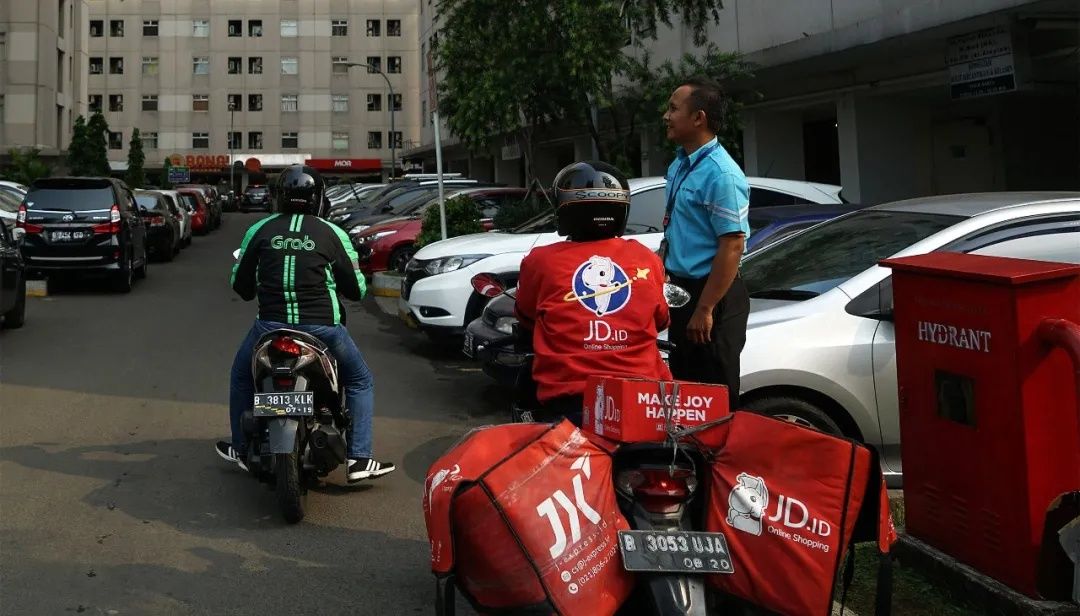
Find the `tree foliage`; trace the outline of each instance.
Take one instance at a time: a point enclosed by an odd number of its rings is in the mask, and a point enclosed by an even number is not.
[[[171,189],[172,185],[169,179],[169,171],[172,164],[170,157],[165,157],[161,174],[161,179],[158,184],[163,189]]]
[[[475,202],[470,198],[464,195],[458,195],[445,201],[445,205],[447,228],[447,238],[476,233],[480,233],[484,230],[480,222],[480,212]],[[415,243],[417,248],[441,240],[441,222],[439,208],[437,204],[426,209],[422,224],[421,231]]]
[[[17,149],[12,148],[8,153],[9,161],[1,176],[5,179],[22,184],[29,185],[38,179],[50,176],[52,171],[49,165],[45,164],[40,158],[40,150],[35,148]]]
[[[145,185],[146,181],[144,170],[145,156],[143,150],[141,139],[140,130],[136,127],[133,131],[129,144],[128,163],[128,168],[126,176],[126,182],[132,188],[141,188]]]
[[[79,176],[88,175],[89,146],[88,135],[88,129],[86,119],[80,114],[74,122],[73,133],[71,141],[68,149],[67,164],[70,174],[74,176]]]
[[[87,125],[87,153],[85,170],[87,175],[104,176],[108,177],[111,173],[108,159],[107,148],[107,141],[109,130],[107,122],[100,111],[96,111],[91,117]]]

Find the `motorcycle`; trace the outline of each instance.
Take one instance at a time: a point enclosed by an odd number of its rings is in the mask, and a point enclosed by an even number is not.
[[[633,530],[620,532],[620,548],[628,541],[641,545],[662,542],[690,545],[714,545],[718,541],[723,542],[723,534],[703,532],[705,516],[705,495],[698,491],[698,486],[705,486],[709,467],[700,451],[677,438],[678,431],[668,419],[669,438],[665,441],[622,444],[614,453],[613,475],[618,505]],[[644,549],[622,550],[624,569],[637,572],[638,586],[620,613],[633,608],[650,607],[649,613],[667,615],[704,616],[709,613],[704,575],[711,573],[726,573],[733,567],[729,560],[717,557],[713,549],[682,561],[661,557],[667,550],[659,553]],[[528,342],[515,327],[513,335],[494,344],[515,345],[526,361],[518,376],[510,412],[512,423],[526,423],[545,418],[540,411],[530,370],[532,353]],[[689,294],[678,286],[665,284],[665,300],[673,307],[682,307],[691,300]],[[657,340],[660,350],[669,354],[675,345],[665,340]]]
[[[252,475],[275,490],[282,515],[288,523],[299,523],[304,517],[308,488],[346,462],[346,435],[350,431],[351,415],[346,412],[344,389],[338,379],[337,361],[322,341],[306,332],[282,328],[268,332],[255,343],[252,358],[252,372],[255,388],[252,408],[245,411],[242,417],[242,427],[249,446],[245,464]]]

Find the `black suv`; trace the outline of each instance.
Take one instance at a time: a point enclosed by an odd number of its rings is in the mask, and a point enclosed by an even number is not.
[[[124,182],[109,178],[43,178],[32,184],[17,215],[17,226],[25,230],[23,253],[32,274],[63,273],[102,273],[111,276],[118,291],[129,292],[135,278],[145,277],[147,265],[146,225],[139,213],[134,195]]]
[[[245,212],[253,210],[271,210],[271,201],[268,189],[265,185],[249,185],[244,191],[239,210]]]

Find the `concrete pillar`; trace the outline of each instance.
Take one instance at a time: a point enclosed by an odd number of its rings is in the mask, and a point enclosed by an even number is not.
[[[488,157],[470,157],[469,162],[469,172],[468,177],[483,182],[491,182],[494,178],[494,168],[492,158]]]
[[[751,110],[743,113],[744,138],[744,155],[745,173],[749,176],[756,176],[798,180],[805,179],[803,124],[801,112],[774,112],[763,110]]]
[[[911,100],[895,100],[884,97],[862,97],[846,92],[837,101],[837,116],[841,177],[844,197],[855,203],[877,203],[933,194],[933,140],[930,108]]]
[[[674,147],[667,143],[657,144],[649,134],[643,132],[641,136],[641,177],[665,176],[670,161],[674,159]]]

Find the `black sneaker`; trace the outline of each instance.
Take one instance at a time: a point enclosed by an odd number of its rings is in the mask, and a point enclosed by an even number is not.
[[[246,471],[249,470],[243,460],[243,455],[233,448],[231,444],[225,441],[219,441],[216,446],[215,450],[220,457],[230,462],[236,463],[240,468]]]
[[[362,458],[355,460],[349,460],[347,470],[347,480],[351,483],[367,479],[381,477],[392,472],[397,469],[393,463],[383,462],[379,462],[369,458]]]

